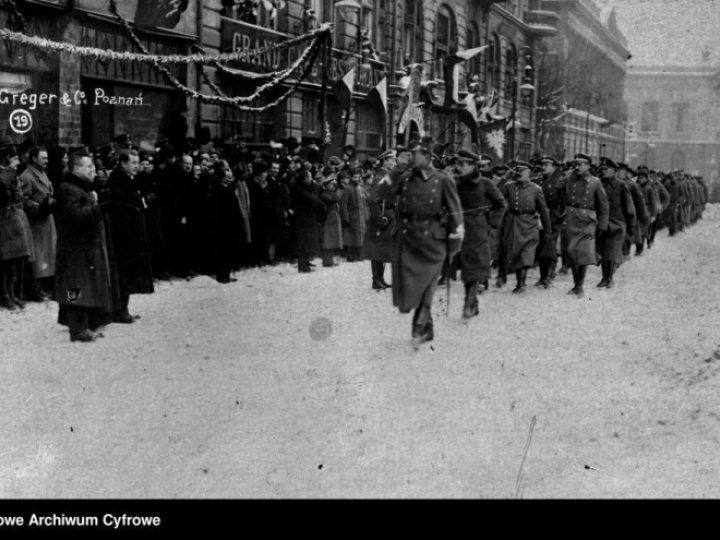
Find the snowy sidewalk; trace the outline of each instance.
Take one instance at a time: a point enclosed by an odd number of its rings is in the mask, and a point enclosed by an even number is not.
[[[391,306],[390,291],[372,291],[369,263],[345,263],[304,275],[288,265],[237,273],[238,282],[223,286],[208,278],[160,283],[156,295],[131,297],[130,311],[143,316],[135,325],[108,325],[104,338],[92,344],[70,343],[66,329],[56,324],[57,304],[32,304],[22,313],[0,312],[0,440],[2,447],[0,497],[92,498],[445,497],[719,497],[720,459],[715,451],[720,435],[720,406],[716,405],[720,364],[720,233],[720,207],[712,204],[698,224],[671,239],[661,230],[654,247],[617,270],[614,290],[596,289],[600,268],[589,269],[584,299],[566,295],[572,277],[560,276],[549,291],[531,287],[526,295],[512,295],[513,283],[480,295],[480,316],[466,322],[461,319],[463,286],[453,281],[448,317],[445,288],[438,289],[433,312],[437,339],[414,353],[409,344],[411,315],[401,315]],[[527,283],[538,280],[534,270]]]

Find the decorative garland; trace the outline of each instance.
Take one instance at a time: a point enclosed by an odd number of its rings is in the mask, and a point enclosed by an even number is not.
[[[266,73],[254,73],[236,69],[230,68],[216,61],[212,61],[210,64],[226,75],[241,77],[246,79],[258,81],[259,80],[270,80],[277,74],[282,72]],[[202,54],[206,54],[204,48],[194,43],[191,47],[196,51]]]
[[[209,64],[213,62],[219,62],[246,61],[271,51],[282,50],[302,42],[318,37],[322,34],[332,32],[332,25],[327,24],[322,27],[308,34],[267,47],[260,49],[231,53],[222,53],[215,55],[200,54],[184,55],[158,55],[111,51],[93,47],[77,46],[71,44],[23,34],[6,29],[0,28],[0,38],[19,43],[24,46],[46,51],[64,52],[69,54],[94,57],[103,61],[122,61],[155,62],[162,64],[187,64],[194,63]]]

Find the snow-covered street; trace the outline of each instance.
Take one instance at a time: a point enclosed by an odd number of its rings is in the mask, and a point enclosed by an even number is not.
[[[0,312],[0,444],[0,497],[7,498],[458,498],[719,497],[720,389],[720,206],[711,204],[698,224],[670,239],[663,229],[652,249],[618,269],[615,289],[596,289],[600,268],[589,268],[584,299],[566,295],[573,279],[560,275],[550,290],[532,288],[524,295],[511,294],[514,278],[501,290],[492,288],[480,296],[480,317],[462,321],[463,285],[453,281],[448,317],[445,288],[437,290],[434,307],[436,339],[415,353],[409,345],[411,315],[401,315],[391,306],[391,292],[371,290],[370,262],[340,264],[304,275],[287,265],[236,273],[239,282],[224,286],[205,276],[186,281],[160,282],[155,295],[131,297],[130,310],[143,318],[134,325],[108,325],[104,338],[92,344],[70,343],[66,328],[57,325],[57,303],[31,304],[21,313]],[[535,284],[538,270],[531,271],[527,283]]]

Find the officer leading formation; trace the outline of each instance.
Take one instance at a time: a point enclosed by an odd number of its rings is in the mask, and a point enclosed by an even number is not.
[[[58,322],[69,327],[71,341],[87,344],[101,337],[107,324],[135,324],[141,316],[130,312],[131,294],[152,294],[156,281],[210,275],[223,285],[235,283],[237,270],[293,262],[302,275],[318,270],[312,260],[320,256],[324,273],[341,264],[369,261],[367,287],[379,293],[391,289],[392,303],[402,313],[411,313],[411,343],[415,348],[434,339],[433,301],[437,287],[459,277],[465,287],[464,302],[457,309],[466,322],[482,312],[480,298],[489,289],[493,270],[496,288],[502,289],[514,273],[514,295],[526,295],[528,270],[539,268],[538,291],[554,288],[557,278],[571,271],[574,284],[567,294],[583,297],[588,265],[601,267],[600,289],[616,287],[617,269],[632,257],[646,255],[665,226],[672,238],[701,219],[710,194],[703,178],[678,171],[666,173],[641,166],[636,169],[604,157],[597,165],[583,153],[564,163],[551,156],[494,165],[492,156],[462,150],[453,156],[426,137],[373,157],[359,156],[352,145],[344,146],[342,158],[334,156],[325,161],[317,145],[302,145],[291,137],[265,150],[251,150],[241,144],[224,145],[218,140],[202,146],[190,137],[177,149],[160,139],[154,152],[139,152],[128,134],[90,152],[88,148],[45,148],[28,142],[18,146],[8,137],[0,137],[0,310],[18,313],[30,302],[46,302],[53,297],[60,306]]]

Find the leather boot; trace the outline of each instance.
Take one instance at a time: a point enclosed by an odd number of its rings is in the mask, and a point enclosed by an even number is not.
[[[380,272],[378,266],[383,264],[375,261],[371,261],[372,274],[373,278],[372,283],[372,289],[377,290],[383,290],[386,288],[380,279]]]
[[[574,285],[572,289],[569,290],[567,294],[573,294],[573,295],[577,294],[578,280],[578,273],[576,265],[571,267],[572,272],[573,280]]]
[[[16,272],[13,266],[10,266],[11,269],[6,273],[8,295],[13,303],[22,310],[25,306],[25,302],[20,299],[15,293],[15,278]]]
[[[516,271],[516,276],[517,284],[516,288],[512,291],[514,294],[518,294],[526,292],[525,280],[527,272],[527,268],[524,267]]]
[[[583,265],[578,267],[577,273],[578,277],[578,282],[577,289],[576,293],[579,298],[584,295],[583,288],[584,282],[587,270],[587,265]]]
[[[549,274],[548,276],[550,281],[554,280],[556,276],[556,271],[558,262],[557,258],[556,258],[552,260],[550,269]]]
[[[476,281],[465,283],[465,292],[466,290],[465,302],[462,316],[467,319],[479,314],[477,294],[477,282]]]
[[[601,280],[597,285],[598,288],[602,288],[607,287],[608,279],[607,261],[604,260],[601,262],[602,278]]]
[[[607,272],[607,280],[606,287],[609,289],[614,287],[613,276],[615,268],[615,265],[613,261],[608,261]]]
[[[19,308],[15,304],[10,297],[8,292],[7,281],[6,274],[7,276],[7,269],[0,262],[0,307],[4,308],[11,311],[17,311]]]
[[[421,305],[416,311],[413,321],[412,332],[412,338],[411,343],[416,350],[421,343],[432,340],[434,336],[434,332],[432,320],[429,308]]]
[[[384,276],[385,268],[386,264],[382,262],[378,262],[378,272],[380,284],[381,282],[385,288],[391,288],[391,284],[385,281]]]
[[[640,256],[643,254],[644,248],[644,241],[640,243],[636,243],[636,247],[635,256]]]
[[[540,287],[549,288],[549,276],[550,270],[551,260],[543,258],[539,260],[540,275],[540,279],[535,283],[535,287]]]

